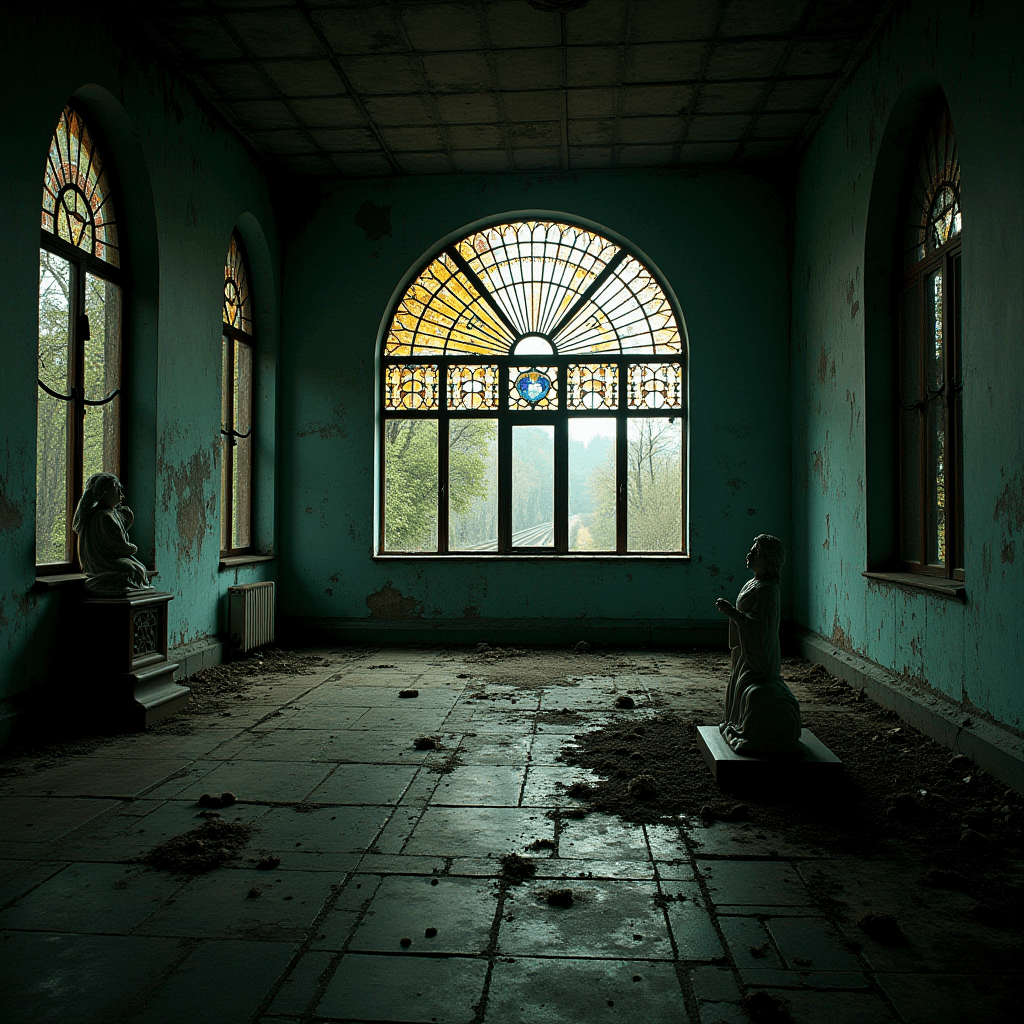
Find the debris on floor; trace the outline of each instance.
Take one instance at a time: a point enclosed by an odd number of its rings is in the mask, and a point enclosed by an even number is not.
[[[412,944],[411,938],[405,937],[400,939],[400,946],[403,948],[409,948]]]
[[[789,1011],[790,1001],[782,997],[762,990],[751,993],[743,997],[741,1003],[748,1016],[753,1024],[789,1024],[793,1019]]]
[[[620,695],[615,702],[616,707],[627,710],[635,708],[635,702],[633,698],[627,695]]]
[[[236,858],[252,837],[252,826],[239,822],[224,822],[218,819],[209,819],[200,826],[167,840],[155,847],[142,858],[142,862],[159,869],[176,873],[197,874],[210,871]]]
[[[255,866],[259,870],[264,870],[268,871],[273,870],[281,864],[281,858],[273,855],[266,855],[259,859]]]
[[[545,839],[536,839],[525,847],[528,850],[534,851],[547,850],[555,850],[555,844],[553,840],[544,838]]]
[[[220,794],[203,793],[198,800],[198,806],[206,808],[224,808],[232,805],[237,802],[237,798],[235,794],[231,792],[224,792]]]
[[[563,908],[567,908],[571,906],[574,898],[572,890],[569,888],[554,889],[542,895],[538,898],[545,900],[549,906]]]
[[[525,881],[536,873],[537,867],[534,861],[521,857],[518,853],[513,852],[501,856],[501,876],[506,885],[517,885]]]
[[[588,653],[591,651],[591,647],[590,643],[584,640],[580,640],[575,645],[573,649],[578,653]]]
[[[905,939],[896,918],[889,913],[869,912],[861,915],[856,922],[857,927],[871,938],[885,945],[897,945],[903,943]]]
[[[424,934],[426,938],[431,938],[435,937],[438,933],[438,929],[435,927],[427,927]]]
[[[656,782],[652,776],[648,775],[640,775],[630,781],[627,787],[627,792],[630,797],[635,800],[650,800],[656,798],[658,793]]]
[[[399,691],[398,696],[401,698],[415,698],[419,696],[419,691],[416,689],[404,689]]]
[[[436,736],[430,736],[422,735],[413,740],[413,747],[418,750],[431,750],[441,748],[440,738]]]

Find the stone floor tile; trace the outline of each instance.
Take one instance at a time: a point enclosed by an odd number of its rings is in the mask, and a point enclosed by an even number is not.
[[[782,968],[782,962],[768,932],[763,923],[752,917],[719,917],[719,925],[736,966],[741,969],[768,968]]]
[[[743,985],[755,988],[799,988],[819,990],[834,989],[855,990],[872,987],[864,974],[855,972],[835,972],[800,970],[762,969],[749,969],[741,968],[740,972]]]
[[[698,869],[707,882],[710,897],[714,903],[732,905],[755,904],[768,906],[807,905],[814,903],[797,872],[788,863],[772,861],[718,861],[698,860]]]
[[[455,957],[447,958],[384,956],[350,953],[343,957],[316,1011],[317,1016],[374,1021],[435,1022],[439,1024],[466,1024],[473,1019],[475,1006],[480,1001],[488,964],[482,959]]]
[[[253,800],[264,800],[286,802],[300,801],[325,780],[333,769],[331,765],[288,762],[269,762],[234,760],[221,763],[202,779],[178,793],[176,799],[195,800],[204,792],[232,791],[240,801]]]
[[[771,856],[804,858],[821,855],[819,851],[791,843],[766,831],[758,829],[748,823],[717,822],[710,826],[702,825],[698,819],[688,821],[684,827],[691,843],[701,856],[767,857]]]
[[[247,1024],[289,963],[296,950],[295,944],[279,942],[207,941],[199,944],[162,987],[154,993],[142,1011],[129,1019],[132,1024]]]
[[[0,1017],[14,1024],[104,1024],[121,1019],[121,1013],[181,955],[180,943],[174,939],[39,932],[0,932],[0,989],[2,1005]]]
[[[463,765],[507,765],[511,766],[522,765],[526,762],[532,740],[529,735],[519,735],[507,736],[487,734],[464,737],[458,749],[458,758]]]
[[[616,817],[593,812],[582,819],[563,821],[559,844],[559,854],[568,857],[599,857],[603,859],[634,859],[649,860],[650,857],[642,827],[636,824],[624,822]]]
[[[349,910],[342,910],[334,909],[325,914],[318,922],[310,944],[310,949],[340,952],[351,936],[358,921],[359,913]]]
[[[654,867],[651,862],[634,859],[616,860],[604,860],[557,858],[538,858],[536,878],[563,878],[572,879],[582,877],[600,879],[617,879],[654,880]]]
[[[657,889],[651,881],[598,881],[577,879],[567,886],[573,890],[573,904],[567,908],[549,906],[542,896],[553,888],[561,888],[550,881],[539,881],[515,888],[512,899],[506,899],[498,940],[501,954],[515,956],[546,955],[641,959],[672,959],[672,949],[662,911],[655,901]]]
[[[3,800],[3,813],[0,817],[0,841],[8,841],[28,843],[46,843],[61,838],[80,826],[116,806],[116,802],[109,799],[7,796]]]
[[[559,806],[585,806],[585,801],[570,796],[567,791],[568,787],[577,782],[593,784],[601,777],[591,770],[567,766],[540,766],[531,764],[528,771],[522,799],[522,806],[554,807]]]
[[[689,1020],[676,974],[671,965],[646,961],[619,961],[580,959],[529,959],[520,957],[511,962],[500,958],[493,969],[484,1024],[578,1024],[582,1021],[625,1020],[650,1024],[685,1024]]]
[[[326,872],[289,872],[242,869],[223,869],[192,879],[163,907],[150,915],[139,929],[140,934],[204,938],[247,939],[296,942],[302,940],[327,899],[331,897],[336,879]]]
[[[32,772],[9,781],[9,792],[18,795],[125,799],[133,797],[162,782],[181,767],[181,758],[116,757],[92,755],[73,759],[67,763],[53,768]]]
[[[32,859],[33,860],[0,860],[0,909],[24,896],[29,892],[61,871],[67,866],[67,862],[51,862]]]
[[[696,882],[674,882],[662,888],[673,898],[668,900],[666,905],[669,922],[680,960],[693,961],[715,961],[724,958],[724,951]]]
[[[423,734],[435,733],[441,730],[447,714],[447,709],[430,707],[406,707],[411,701],[403,701],[402,707],[371,708],[352,726],[350,731],[385,730],[395,734],[407,735],[411,738]]]
[[[664,861],[689,860],[689,852],[678,827],[671,825],[644,825],[651,852],[655,860]]]
[[[672,862],[658,861],[656,864],[657,871],[660,878],[668,882],[679,880],[689,880],[695,877],[694,869],[691,863],[687,862]]]
[[[385,805],[398,803],[418,772],[417,765],[404,765],[339,764],[329,777],[309,794],[310,801],[317,803],[364,805]]]
[[[76,863],[70,865],[0,913],[0,928],[57,930],[80,933],[127,934],[165,903],[182,884],[180,879],[149,869],[118,864]]]
[[[353,951],[388,953],[401,953],[400,939],[411,938],[410,953],[479,955],[487,947],[497,905],[497,890],[492,882],[465,878],[388,876],[382,880],[353,937],[349,948]],[[424,933],[429,928],[437,929],[436,935],[429,938]]]
[[[305,1010],[307,1005],[316,993],[320,977],[329,967],[333,958],[330,952],[314,952],[305,953],[288,974],[267,1010],[268,1015],[274,1015],[280,1022],[280,1015],[286,1014],[300,1016]]]
[[[412,856],[368,854],[362,857],[359,863],[359,873],[376,874],[402,874],[431,876],[440,874],[444,871],[446,862],[443,858]]]
[[[803,970],[824,971],[860,971],[860,963],[841,943],[836,932],[823,918],[770,918],[765,922],[789,967]]]
[[[750,1019],[740,1004],[709,1002],[701,1005],[700,1010],[700,1024],[750,1024]]]
[[[877,974],[875,978],[908,1024],[1000,1024],[1021,1019],[1019,963],[1018,970],[1010,974],[982,974],[978,975],[919,973]]]
[[[798,990],[778,990],[776,994],[787,1000],[793,1024],[889,1024],[896,1020],[885,1002],[873,992],[812,991]],[[941,1019],[942,1024],[972,1024],[983,1019],[976,1017],[964,1018],[962,1023],[944,1015]]]
[[[320,807],[307,811],[298,811],[288,807],[273,808],[260,819],[258,829],[250,844],[252,848],[283,853],[295,850],[344,853],[363,852],[370,846],[392,813],[392,809],[388,807],[358,806],[339,806],[335,807]]]
[[[234,761],[301,761],[308,762],[316,760],[321,747],[336,735],[337,731],[326,728],[308,729],[290,729],[276,728],[267,731],[247,732],[224,743],[216,751],[217,756]]]
[[[434,735],[441,730],[418,729],[399,733],[377,730],[348,730],[337,733],[335,740],[330,740],[320,749],[318,761],[344,763],[418,765],[424,763],[432,751],[426,750],[416,750],[412,742],[417,736],[428,733]]]
[[[548,733],[539,731],[532,737],[529,761],[532,766],[557,766],[563,764],[563,755],[566,750],[571,750],[579,746],[574,741],[573,733]]]
[[[690,981],[696,998],[703,1002],[738,1002],[741,997],[733,971],[727,968],[709,967],[698,967],[689,972]]]
[[[400,852],[411,855],[485,857],[489,854],[499,855],[509,852],[522,852],[526,845],[539,838],[554,838],[554,825],[537,810],[525,808],[428,807],[416,825],[406,846]]]
[[[431,799],[432,804],[441,806],[446,805],[508,807],[518,806],[526,768],[507,766],[463,766],[446,775],[437,787]]]

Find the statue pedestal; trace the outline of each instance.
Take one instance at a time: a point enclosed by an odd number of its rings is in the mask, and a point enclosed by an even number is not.
[[[93,693],[99,697],[100,713],[131,729],[140,730],[179,710],[188,702],[189,689],[173,682],[173,674],[178,666],[167,659],[168,605],[174,596],[170,593],[144,589],[117,596],[89,596],[84,600],[82,610],[82,646],[91,669]]]
[[[736,785],[795,784],[822,783],[836,780],[843,771],[842,761],[807,729],[801,731],[801,751],[793,755],[769,758],[745,756],[735,752],[723,738],[717,726],[702,726],[698,728],[697,744],[715,779],[722,786]]]

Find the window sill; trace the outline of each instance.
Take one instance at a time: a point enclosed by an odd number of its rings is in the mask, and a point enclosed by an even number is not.
[[[967,600],[965,581],[907,573],[893,572],[876,572],[866,571],[861,574],[866,578],[911,591],[918,592],[922,591],[957,600],[963,603]]]
[[[251,565],[259,564],[275,560],[276,555],[270,554],[245,554],[241,555],[220,557],[219,570],[223,571]]]
[[[653,554],[633,553],[620,555],[614,554],[590,554],[582,553],[552,554],[533,552],[529,553],[493,554],[404,554],[393,553],[373,555],[373,562],[417,562],[426,564],[440,562],[504,562],[541,561],[549,563],[568,562],[580,562],[613,564],[638,561],[674,563],[691,562],[691,556],[686,554]]]
[[[65,574],[37,575],[35,579],[35,588],[48,589],[72,585],[85,582],[87,578],[86,573],[63,573]],[[151,580],[159,576],[159,570],[147,570],[147,575]]]

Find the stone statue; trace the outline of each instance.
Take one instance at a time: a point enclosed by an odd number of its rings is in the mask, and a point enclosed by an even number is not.
[[[730,618],[729,637],[732,667],[725,699],[725,716],[719,727],[722,736],[738,754],[761,757],[800,753],[801,720],[799,703],[781,678],[781,660],[779,634],[780,616],[780,577],[786,554],[782,543],[773,536],[762,534],[755,538],[745,562],[754,575],[741,589],[735,606],[723,598],[716,600],[716,608]]]
[[[130,590],[150,587],[146,568],[135,557],[137,546],[129,542],[128,531],[135,520],[131,509],[121,503],[124,496],[118,477],[109,473],[97,473],[89,477],[73,518],[73,529],[78,534],[80,560],[87,577],[86,588],[99,595],[120,595]]]

